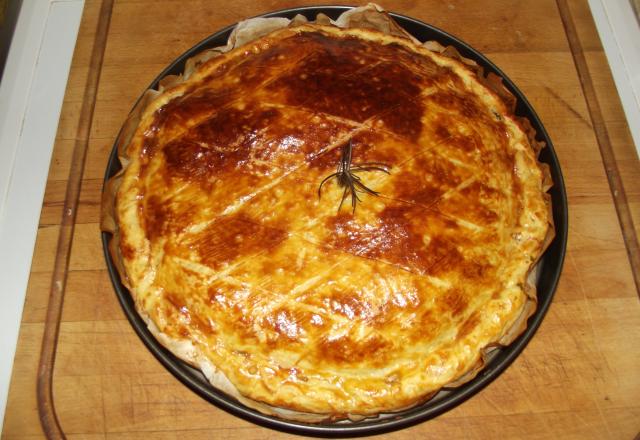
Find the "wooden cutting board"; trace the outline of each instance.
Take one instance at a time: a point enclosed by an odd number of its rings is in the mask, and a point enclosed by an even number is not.
[[[594,438],[632,439],[640,429],[640,304],[633,274],[638,276],[637,231],[632,224],[640,225],[640,167],[613,82],[585,0],[495,0],[441,1],[379,0],[384,8],[425,21],[457,36],[488,56],[510,77],[531,101],[553,140],[564,173],[569,200],[569,241],[562,279],[552,305],[538,333],[515,363],[493,383],[462,405],[430,421],[385,436],[394,439],[439,438]],[[191,46],[222,27],[257,14],[313,2],[276,0],[229,3],[217,0],[87,0],[64,103],[43,207],[2,435],[6,439],[34,439],[63,432],[68,438],[87,439],[211,438],[244,439],[288,438],[293,436],[264,428],[230,415],[201,399],[167,372],[136,337],[116,299],[106,271],[99,235],[100,196],[107,157],[120,127],[138,96],[165,66]]]

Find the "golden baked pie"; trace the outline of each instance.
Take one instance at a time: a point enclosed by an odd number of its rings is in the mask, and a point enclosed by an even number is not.
[[[536,160],[538,146],[530,139],[528,127],[481,74],[461,58],[429,49],[395,31],[297,21],[222,52],[209,52],[192,63],[183,76],[166,79],[160,91],[147,97],[120,142],[124,170],[114,181],[105,228],[116,234],[111,249],[140,314],[160,341],[182,359],[200,368],[213,385],[264,412],[289,418],[314,421],[374,415],[396,411],[424,402],[442,387],[468,381],[481,367],[488,348],[511,342],[523,329],[536,304],[531,272],[551,234],[545,171]]]

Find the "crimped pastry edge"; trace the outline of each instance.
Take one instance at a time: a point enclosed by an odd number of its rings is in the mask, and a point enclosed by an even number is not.
[[[125,270],[119,246],[120,235],[115,213],[116,194],[130,160],[127,149],[145,111],[154,100],[165,91],[186,82],[198,69],[200,65],[211,59],[257,39],[279,29],[311,23],[349,28],[362,27],[409,39],[417,44],[421,43],[401,27],[378,5],[370,3],[366,6],[355,8],[345,12],[335,21],[319,13],[315,21],[309,23],[305,17],[298,15],[291,20],[283,18],[254,18],[240,22],[232,32],[225,46],[205,50],[188,59],[182,75],[168,75],[160,80],[158,90],[146,90],[126,119],[115,143],[118,158],[122,166],[120,171],[105,182],[102,197],[101,230],[113,235],[109,243],[109,251],[122,283],[128,290],[132,289]],[[241,395],[237,389],[219,369],[197,351],[190,341],[174,339],[159,330],[146,313],[136,304],[136,309],[147,325],[149,331],[162,345],[183,361],[199,369],[213,387],[235,398],[244,405],[265,414],[295,421],[317,423],[337,420],[334,415],[296,411],[269,405]],[[536,260],[530,266],[524,289],[526,300],[519,314],[513,322],[495,341],[480,349],[476,363],[458,378],[442,387],[447,389],[460,386],[474,378],[485,366],[495,349],[509,345],[526,330],[529,317],[534,314],[537,307],[537,263],[555,236],[550,196],[547,191],[553,186],[549,165],[535,161],[543,176],[542,183],[543,197],[549,212],[547,233],[540,247]],[[536,140],[536,132],[527,118],[514,116],[516,98],[504,86],[500,77],[492,73],[485,75],[483,68],[473,61],[463,57],[453,46],[445,47],[434,41],[429,41],[422,44],[427,49],[458,61],[472,71],[480,83],[503,102],[527,138],[537,157],[546,143]],[[401,408],[391,413],[382,413],[373,415],[347,414],[348,420],[357,421],[366,418],[382,417],[407,409]],[[409,407],[414,407],[433,398],[439,392],[435,391]]]

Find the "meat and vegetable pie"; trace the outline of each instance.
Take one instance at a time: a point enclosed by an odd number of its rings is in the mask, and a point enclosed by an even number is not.
[[[107,188],[104,229],[115,233],[110,247],[138,309],[160,341],[182,359],[200,368],[213,385],[261,411],[292,419],[316,421],[369,416],[400,410],[423,402],[444,386],[468,381],[481,367],[488,349],[509,342],[523,330],[536,302],[531,272],[551,234],[547,171],[536,161],[538,147],[526,122],[515,117],[506,92],[463,59],[432,44],[427,48],[392,28],[383,31],[358,26],[352,15],[351,25],[306,23],[299,19],[283,27],[281,21],[223,53],[209,52],[192,61],[182,76],[165,79],[160,91],[148,94],[119,139],[123,170]]]

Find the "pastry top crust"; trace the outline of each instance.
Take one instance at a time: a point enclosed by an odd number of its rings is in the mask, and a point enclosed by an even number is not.
[[[119,237],[116,245],[127,285],[141,314],[151,321],[167,345],[186,343],[191,348],[180,355],[195,365],[213,365],[243,397],[270,406],[337,418],[352,414],[368,415],[402,409],[424,401],[441,387],[469,377],[480,366],[487,347],[507,342],[535,308],[535,293],[526,280],[548,237],[550,219],[543,174],[525,129],[495,92],[464,63],[424,48],[411,40],[366,29],[305,24],[279,30],[203,63],[185,81],[165,90],[147,105],[125,152],[129,159],[116,195],[115,214]],[[365,170],[358,175],[379,197],[363,193],[354,212],[349,205],[338,211],[343,191],[332,178],[317,195],[321,181],[336,170],[342,147],[351,142],[354,163],[385,163],[391,174]]]

